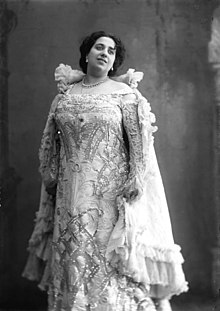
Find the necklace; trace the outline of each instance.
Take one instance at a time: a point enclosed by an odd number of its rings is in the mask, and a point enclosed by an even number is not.
[[[103,83],[108,80],[108,77],[105,78],[105,79],[96,83],[92,84],[86,84],[84,83],[85,79],[86,78],[83,78],[82,83],[82,85],[81,83],[82,87],[87,88],[92,88],[97,86]]]

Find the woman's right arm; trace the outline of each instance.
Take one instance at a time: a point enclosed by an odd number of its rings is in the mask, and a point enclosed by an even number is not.
[[[57,105],[61,95],[57,95],[53,101],[49,112],[45,128],[44,129],[39,151],[39,156],[40,164],[39,171],[42,177],[42,180],[45,185],[46,189],[54,188],[56,186],[57,180],[59,160],[59,137],[54,117]]]

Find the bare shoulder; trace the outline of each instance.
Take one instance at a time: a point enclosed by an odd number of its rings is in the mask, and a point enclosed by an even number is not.
[[[116,81],[113,81],[113,85],[115,85],[115,91],[122,90],[123,92],[123,100],[126,102],[130,101],[134,102],[136,100],[136,96],[134,91],[130,86],[125,83]]]
[[[116,81],[112,79],[110,79],[110,83],[112,88],[116,91],[121,90],[127,91],[128,93],[132,93],[133,91],[127,84],[122,82]]]
[[[130,86],[125,83],[113,80],[111,80],[111,87],[113,91],[123,91],[123,100],[126,102],[130,101],[134,102],[136,99],[136,95],[135,95],[133,90]]]

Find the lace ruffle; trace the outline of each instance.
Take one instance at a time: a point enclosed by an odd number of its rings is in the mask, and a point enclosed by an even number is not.
[[[58,82],[57,86],[59,93],[64,93],[68,90],[70,85],[74,83],[76,83],[82,80],[85,75],[82,71],[74,69],[73,69],[68,65],[60,64],[55,70],[54,77],[55,75],[55,82],[56,80]],[[144,75],[143,72],[135,71],[136,70],[130,68],[125,74],[118,76],[112,77],[110,78],[116,81],[121,82],[122,82],[128,85],[132,88],[137,88],[138,84],[143,78]]]
[[[137,282],[143,283],[148,290],[152,297],[159,298],[169,297],[185,292],[188,288],[182,268],[184,260],[181,253],[181,248],[173,242],[172,238],[170,225],[164,212],[160,216],[160,211],[156,211],[152,212],[152,208],[157,208],[157,206],[152,207],[147,211],[146,197],[143,195],[142,199],[145,197],[143,201],[139,200],[132,204],[119,200],[118,205],[120,208],[120,215],[109,241],[106,256],[109,261],[123,274],[130,276]],[[160,221],[157,217],[161,217]],[[148,220],[146,217],[148,213]]]
[[[40,282],[38,286],[45,290],[49,283],[51,250],[53,230],[54,224],[53,224],[55,204],[55,197],[49,194],[46,189],[56,185],[58,176],[59,157],[58,140],[54,119],[54,115],[59,98],[57,95],[52,103],[52,104],[44,131],[39,152],[39,156],[40,164],[39,171],[42,177],[42,183],[40,201],[39,210],[36,215],[34,230],[30,239],[28,248],[29,254],[28,260],[22,275],[28,279]]]
[[[44,184],[42,182],[41,193],[41,198],[39,211],[36,214],[35,225],[34,230],[29,241],[28,251],[30,253],[24,270],[22,276],[30,280],[34,280],[39,282],[39,287],[44,291],[49,283],[49,277],[50,273],[49,270],[51,254],[51,247],[53,231],[53,225],[55,201],[54,197],[50,195],[46,192]]]
[[[56,97],[53,102],[50,110],[45,128],[43,134],[41,141],[41,145],[39,151],[39,160],[40,162],[39,171],[46,186],[50,188],[56,185],[58,177],[59,155],[59,136],[56,129],[54,118],[56,106],[58,102],[58,97]]]
[[[144,98],[138,90],[135,90],[138,100],[138,115],[139,123],[141,130],[142,137],[143,153],[144,157],[148,162],[148,155],[150,146],[153,142],[154,140],[153,133],[157,131],[158,127],[152,124],[156,122],[156,118],[154,114],[152,113],[150,103],[146,100],[148,99]],[[146,170],[148,166],[146,162]]]
[[[155,121],[155,117],[147,100],[136,90],[138,110],[138,119],[140,127],[142,140],[141,142],[143,161],[143,167],[140,165],[132,179],[127,182],[131,184],[129,191],[133,191],[136,187],[141,195],[137,196],[136,200],[130,201],[125,199],[126,196],[119,196],[117,202],[120,213],[119,219],[115,226],[109,241],[106,255],[109,261],[123,273],[132,277],[135,281],[143,283],[149,290],[152,296],[157,298],[170,297],[175,294],[179,294],[187,290],[187,285],[182,268],[183,258],[178,245],[174,244],[168,209],[165,194],[159,169],[153,145],[153,133],[157,130],[156,126],[152,125]]]
[[[130,169],[130,171],[127,182],[125,183],[123,191],[121,197],[126,199],[127,202],[131,202],[140,198],[143,193],[143,189],[145,184],[145,180],[146,170],[148,170],[148,158],[149,148],[153,141],[153,133],[158,130],[156,126],[152,125],[156,120],[155,115],[151,111],[151,107],[149,102],[141,94],[138,90],[134,89],[132,95],[136,95],[134,96],[137,97],[132,100],[127,98],[122,100],[123,122],[129,141]]]

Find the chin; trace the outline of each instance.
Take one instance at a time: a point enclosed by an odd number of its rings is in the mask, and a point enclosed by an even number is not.
[[[108,74],[109,70],[108,68],[105,67],[107,66],[96,66],[96,70],[100,72],[106,73],[107,72]]]

